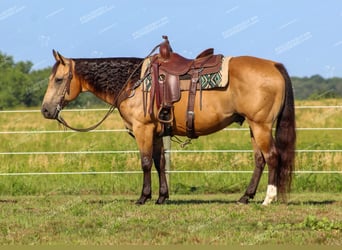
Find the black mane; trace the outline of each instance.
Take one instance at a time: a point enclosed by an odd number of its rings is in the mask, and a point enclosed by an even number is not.
[[[75,63],[75,71],[77,75],[85,80],[94,87],[96,91],[112,94],[117,94],[123,87],[130,76],[135,69],[136,71],[131,78],[134,82],[138,80],[140,76],[142,58],[80,58],[78,59],[73,59]]]

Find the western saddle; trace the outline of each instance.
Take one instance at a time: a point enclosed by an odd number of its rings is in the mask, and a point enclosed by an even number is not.
[[[201,90],[201,85],[199,81],[201,75],[216,73],[220,71],[223,57],[222,55],[214,55],[214,49],[212,48],[207,49],[202,52],[194,59],[188,59],[178,54],[173,52],[167,36],[163,36],[164,41],[159,45],[159,53],[152,56],[150,67],[152,81],[151,92],[151,101],[149,113],[152,113],[153,103],[155,99],[158,110],[157,118],[164,126],[163,135],[172,135],[173,109],[173,103],[178,102],[181,96],[180,79],[190,79],[188,101],[186,116],[186,126],[187,136],[190,138],[197,138],[194,123],[195,116],[194,111],[195,100],[197,89]],[[200,103],[202,103],[202,95],[200,95]]]

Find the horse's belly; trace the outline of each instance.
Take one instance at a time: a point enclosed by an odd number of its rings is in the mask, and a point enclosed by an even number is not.
[[[212,124],[211,126],[209,125],[205,125],[199,122],[195,122],[194,127],[196,136],[202,136],[206,135],[211,134],[225,128],[226,127],[234,122],[234,120],[230,120],[232,121],[227,121],[223,123]],[[173,131],[175,135],[184,136],[186,136],[187,135],[186,130],[186,126],[185,124],[177,123],[176,126]],[[222,125],[225,124],[227,125]]]
[[[203,101],[202,104],[202,110],[198,104],[195,105],[194,114],[194,127],[196,135],[201,136],[210,134],[218,131],[226,127],[232,123],[236,121],[236,115],[226,105],[220,104],[220,102],[213,103],[209,104]],[[175,104],[174,113],[174,124],[173,131],[175,135],[186,136],[187,112],[187,105],[185,105],[180,102]]]

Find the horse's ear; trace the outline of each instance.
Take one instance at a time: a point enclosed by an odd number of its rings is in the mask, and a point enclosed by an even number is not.
[[[58,52],[57,51],[57,55],[59,59],[59,61],[63,64],[61,65],[65,65],[65,58]]]
[[[53,48],[52,52],[54,57],[56,61],[59,61],[58,54]]]

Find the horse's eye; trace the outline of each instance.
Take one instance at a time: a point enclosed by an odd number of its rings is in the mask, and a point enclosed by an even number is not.
[[[55,79],[55,83],[60,84],[63,82],[63,78],[57,78],[57,76]]]

